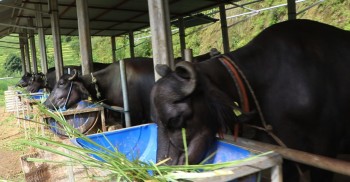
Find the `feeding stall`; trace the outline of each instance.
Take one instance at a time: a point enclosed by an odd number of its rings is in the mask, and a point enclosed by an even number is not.
[[[228,167],[215,171],[202,172],[198,178],[192,178],[190,173],[183,173],[173,174],[180,176],[177,178],[188,179],[195,181],[227,181],[247,176],[252,180],[259,176],[261,171],[268,169],[271,170],[270,177],[269,177],[271,181],[282,181],[281,167],[282,159],[277,153],[264,150],[246,145],[239,145],[234,142],[228,142],[228,140],[218,140],[207,153],[207,160],[204,164],[214,164],[239,160],[244,160],[244,161]],[[95,151],[105,151],[101,148],[103,147],[112,151],[117,151],[126,155],[127,159],[132,160],[139,160],[146,163],[156,163],[157,143],[157,124],[146,124],[140,126],[132,127],[114,131],[90,135],[88,136],[95,144],[81,138],[76,138],[72,140],[75,145]],[[96,155],[92,155],[96,160],[105,160]],[[264,155],[257,156],[262,153]]]
[[[261,178],[261,172],[266,170],[268,180],[273,182],[278,181],[282,181],[282,176],[281,169],[282,159],[279,154],[256,147],[252,147],[248,145],[240,144],[226,140],[218,140],[211,148],[208,152],[208,159],[203,166],[218,164],[226,164],[225,166],[214,170],[202,170],[194,172],[175,170],[167,175],[173,179],[180,180],[203,181],[228,181],[241,178],[243,177],[249,181],[254,181],[258,178]],[[125,156],[131,163],[125,161],[117,168],[130,168],[130,164],[138,162],[135,161],[141,161],[140,163],[147,168],[147,164],[156,163],[157,143],[157,124],[146,124],[138,126],[123,129],[114,131],[88,135],[88,139],[84,137],[72,139],[71,142],[77,147],[82,148],[85,152],[90,154],[87,158],[81,155],[77,156],[79,163],[83,164],[93,163],[91,160],[99,161],[103,163],[109,163],[105,166],[110,166],[113,163],[117,163],[118,160],[123,160],[121,155]],[[60,179],[61,181],[79,179],[84,178],[83,172],[85,167],[79,166],[68,166],[59,170],[67,173],[57,173],[57,168],[47,163],[37,164],[26,160],[31,157],[38,157],[44,160],[52,160],[57,162],[57,158],[47,153],[40,153],[24,156],[22,158],[22,167],[25,173],[26,179],[37,179],[44,175],[46,180]],[[99,176],[101,177],[120,173],[117,171],[109,170],[109,167],[105,169],[90,170],[94,176]],[[150,165],[147,170],[150,175],[157,175],[157,170]],[[63,153],[72,153],[72,151],[68,152],[62,149]],[[97,162],[98,166],[103,166],[103,164]],[[88,171],[91,167],[85,166]],[[65,158],[65,161],[73,160]]]
[[[15,95],[16,114],[18,125],[20,125],[22,119],[22,121],[25,134],[25,137],[28,138],[28,135],[27,130],[32,127],[31,126],[31,122],[27,122],[27,120],[33,119],[35,114],[37,114],[37,110],[35,110],[33,106],[40,102],[46,97],[45,93],[41,90],[39,92],[35,93],[25,94],[18,91],[13,91]],[[38,131],[38,126],[36,123],[36,131]]]
[[[54,112],[59,116],[62,116],[66,122],[83,134],[88,134],[92,132],[96,132],[96,128],[101,128],[102,131],[106,131],[104,108],[98,104],[94,104],[88,101],[81,101],[75,106],[70,109],[66,110],[59,110]],[[51,131],[61,137],[67,137],[66,131],[62,125],[49,115],[42,115],[42,123],[48,123]]]

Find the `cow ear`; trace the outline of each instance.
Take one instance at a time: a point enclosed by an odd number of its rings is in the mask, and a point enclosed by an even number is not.
[[[184,83],[184,84],[181,89],[186,95],[187,95],[191,94],[194,90],[196,86],[197,80],[197,74],[194,67],[191,63],[186,61],[182,61],[182,62],[177,63],[175,67],[175,72],[177,76],[181,78]]]
[[[217,56],[221,54],[221,52],[220,52],[215,48],[211,48],[210,51],[210,56],[213,57]]]
[[[163,77],[170,73],[171,71],[170,67],[168,65],[162,64],[157,64],[155,68],[158,74]]]
[[[74,68],[74,75],[68,78],[69,81],[76,79],[78,75],[77,72],[76,68],[75,70]]]

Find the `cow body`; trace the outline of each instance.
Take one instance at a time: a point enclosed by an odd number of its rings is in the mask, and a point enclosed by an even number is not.
[[[327,156],[334,157],[339,153],[350,151],[349,136],[346,136],[346,131],[350,129],[350,115],[347,111],[350,106],[350,77],[349,73],[350,65],[350,33],[328,25],[307,20],[296,20],[277,24],[266,29],[245,46],[226,55],[232,59],[242,71],[252,87],[266,121],[273,129],[273,133],[279,137],[288,147]],[[184,159],[182,148],[181,127],[186,128],[190,163],[197,163],[201,161],[206,151],[214,139],[216,133],[226,127],[232,127],[234,122],[240,122],[240,117],[233,115],[234,102],[239,102],[238,92],[230,74],[217,57],[197,64],[182,63],[177,65],[175,71],[171,71],[164,66],[157,66],[158,70],[164,77],[155,84],[151,97],[153,115],[159,126],[158,141],[158,161],[170,156],[173,160],[170,164],[182,164]],[[297,181],[296,167],[287,161],[284,168],[285,174],[285,181]],[[312,181],[329,181],[332,174],[312,168],[311,175]],[[265,142],[277,144],[265,131],[256,131],[255,139]],[[251,94],[248,94],[251,109],[256,111],[256,106]],[[261,126],[260,118],[250,122]]]
[[[113,63],[104,69],[92,73],[97,82],[96,83],[101,96],[102,97],[98,98],[95,86],[92,82],[92,75],[85,75],[69,80],[73,76],[68,74],[62,76],[47,99],[44,104],[50,108],[56,107],[57,108],[64,107],[65,102],[66,104],[65,108],[69,108],[81,100],[86,100],[90,95],[94,101],[102,101],[108,105],[119,106],[123,107],[123,101],[120,74],[119,63]],[[149,122],[149,97],[151,89],[154,83],[154,75],[152,58],[134,58],[132,59],[125,59],[125,67],[126,67],[129,102],[130,113],[132,125],[136,125],[142,123]],[[68,98],[69,88],[72,87],[71,93]]]
[[[132,125],[150,122],[150,113],[149,109],[150,103],[149,99],[151,90],[154,83],[154,76],[153,59],[149,58],[129,58],[125,60],[126,70],[130,113]],[[79,88],[72,91],[72,96],[70,96],[66,106],[64,107],[68,108],[82,100],[87,99],[90,94],[95,101],[102,101],[108,105],[124,107],[121,87],[119,63],[114,63],[104,69],[93,73],[95,78],[96,76],[98,88],[101,93],[101,98],[97,98],[95,85],[91,83],[91,75],[85,75],[79,78],[73,80]],[[55,108],[63,107],[62,99],[67,97],[69,90],[70,82],[68,79],[72,75],[63,75],[58,83],[63,82],[63,85],[56,84],[53,91],[45,103],[50,108]],[[207,59],[211,56],[219,54],[219,53],[216,49],[212,49],[209,53],[194,57],[194,60],[200,62]],[[112,112],[109,120],[113,120],[115,121],[118,114]],[[94,63],[95,71],[106,66]],[[182,60],[177,60],[178,62]]]
[[[56,74],[54,66],[53,68],[48,69],[47,73],[46,75],[40,74],[35,74],[31,76],[30,80],[27,85],[27,91],[31,93],[33,93],[37,92],[41,89],[45,88],[49,90],[50,91],[52,90],[56,83]],[[81,75],[81,66],[77,66],[72,65],[68,66],[64,66],[63,69],[64,74],[67,74],[73,71],[73,70],[77,70],[79,75]],[[94,71],[100,70],[108,66],[110,64],[108,63],[93,63],[93,67]],[[23,80],[23,76],[22,78],[21,80]],[[21,81],[19,82],[22,83]]]

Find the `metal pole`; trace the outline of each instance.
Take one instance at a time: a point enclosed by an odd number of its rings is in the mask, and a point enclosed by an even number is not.
[[[88,9],[88,5],[86,0],[76,0],[76,4],[78,21],[79,38],[80,44],[80,49],[82,68],[82,73],[83,75],[88,74],[90,74],[92,70],[92,61],[93,63],[92,55],[92,51],[91,40],[89,22]]]
[[[192,49],[185,49],[184,52],[185,56],[184,54],[184,60],[190,62],[194,61],[193,60],[193,56]]]
[[[62,48],[60,31],[59,26],[58,6],[58,4],[57,0],[49,0],[49,6],[47,6],[51,9],[49,10],[51,17],[51,24],[54,48],[55,69],[56,75],[56,80],[58,81],[61,76],[62,74],[63,76],[63,63]]]
[[[134,44],[134,35],[132,31],[130,31],[129,34],[129,39],[130,53],[130,57],[133,58],[135,57],[135,53],[134,48],[135,47]]]
[[[125,123],[126,127],[130,127],[131,125],[131,120],[129,110],[128,93],[126,71],[125,64],[124,60],[120,60],[119,62],[120,66],[120,76],[122,87],[123,100],[123,104],[125,119]]]
[[[181,17],[178,19],[179,23],[179,37],[180,41],[181,57],[184,58],[185,58],[186,40],[185,42],[185,29],[183,19],[183,17]]]
[[[25,54],[24,47],[23,38],[23,34],[21,33],[20,32],[19,37],[20,50],[22,65],[22,72],[24,75],[27,71],[26,69]]]
[[[116,62],[117,61],[116,56],[116,45],[115,36],[112,36],[111,39],[112,50],[112,54],[113,62]]]
[[[26,67],[26,71],[29,73],[31,73],[30,55],[28,41],[27,32],[28,31],[24,29],[23,32],[23,36],[26,37],[22,39],[24,44],[25,56]]]
[[[228,53],[230,50],[228,35],[228,31],[227,24],[226,15],[225,4],[221,4],[219,7],[220,11],[220,20],[221,24],[222,36],[223,45],[224,53]]]
[[[287,0],[288,12],[288,20],[292,20],[296,19],[296,4],[295,0]]]
[[[173,55],[172,42],[170,26],[169,9],[168,0],[148,0],[149,15],[150,19],[150,24],[152,39],[153,61],[155,66],[158,64],[166,64],[173,68],[174,68],[174,60]],[[161,77],[155,71],[155,80],[157,80]]]
[[[29,32],[29,37],[31,52],[32,61],[33,65],[33,71],[34,73],[38,73],[37,59],[36,50],[35,42],[34,31],[32,30],[28,30]],[[29,26],[33,26],[33,20],[34,19],[30,18],[28,20],[27,18],[28,24]]]
[[[42,11],[42,8],[40,4],[36,4],[35,7],[38,11],[36,13],[36,20],[38,31],[39,45],[40,49],[41,61],[41,69],[44,74],[46,74],[48,69],[47,61],[46,44],[44,31],[43,24],[42,14],[39,12]]]

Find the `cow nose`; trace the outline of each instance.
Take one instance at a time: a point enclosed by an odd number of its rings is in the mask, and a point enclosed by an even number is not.
[[[44,104],[44,106],[50,109],[53,109],[53,105],[49,99],[48,97],[43,104]]]

